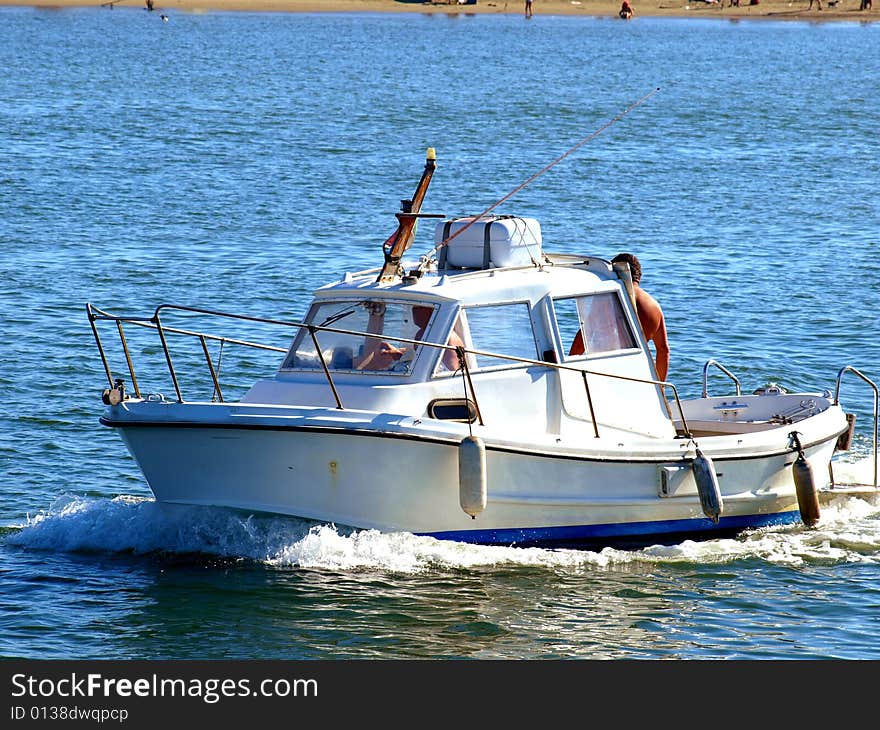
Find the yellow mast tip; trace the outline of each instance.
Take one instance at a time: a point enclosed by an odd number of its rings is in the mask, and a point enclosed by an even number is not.
[[[431,147],[430,147],[428,148],[427,149],[427,154],[426,156],[427,160],[436,160],[436,155],[435,148]]]

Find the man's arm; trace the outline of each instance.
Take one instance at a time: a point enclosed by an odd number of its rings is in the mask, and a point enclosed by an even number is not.
[[[667,377],[670,357],[670,353],[668,345],[665,321],[661,311],[659,325],[656,333],[653,339],[656,351],[656,368],[659,381],[665,381]]]
[[[636,291],[637,314],[646,340],[653,342],[656,352],[655,366],[659,380],[666,380],[668,370],[670,355],[664,316],[658,302],[644,290],[639,287]]]

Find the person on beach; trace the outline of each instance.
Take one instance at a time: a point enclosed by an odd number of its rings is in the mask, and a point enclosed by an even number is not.
[[[619,13],[619,17],[622,19],[628,20],[632,18],[634,14],[633,8],[627,0],[623,0]]]
[[[823,9],[821,0],[815,0],[816,3],[818,7],[819,12]],[[814,0],[810,0],[809,10],[812,10],[814,2]]]
[[[154,11],[154,0],[145,0],[146,9],[150,12]]]
[[[640,261],[635,255],[628,253],[621,253],[612,258],[612,263],[624,262],[629,265],[633,284],[636,306],[636,313],[646,341],[653,342],[655,350],[655,366],[658,379],[665,382],[668,372],[670,353],[664,316],[660,305],[650,294],[640,287],[642,272]],[[579,330],[570,348],[569,355],[577,355],[584,354],[584,348],[583,333]]]
[[[533,13],[532,8],[532,0],[525,0],[525,17],[528,18],[532,17]]]

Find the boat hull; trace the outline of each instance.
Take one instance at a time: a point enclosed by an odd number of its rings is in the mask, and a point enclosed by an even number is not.
[[[288,515],[357,528],[409,532],[465,542],[512,545],[633,545],[730,534],[749,528],[799,520],[799,508],[791,469],[797,455],[782,432],[751,451],[732,449],[730,437],[700,439],[701,450],[713,459],[724,506],[717,524],[704,515],[690,465],[688,441],[680,440],[626,453],[611,451],[519,446],[486,437],[487,507],[473,519],[461,509],[459,499],[459,444],[463,436],[447,425],[447,432],[419,429],[418,422],[376,424],[375,420],[331,421],[333,411],[317,413],[311,408],[308,415],[255,418],[244,427],[233,418],[183,420],[177,417],[141,419],[129,412],[124,418],[104,417],[103,422],[118,429],[158,501]],[[825,413],[813,424],[797,424],[810,437],[801,442],[820,490],[830,482],[828,468],[838,434],[845,425],[842,414]]]

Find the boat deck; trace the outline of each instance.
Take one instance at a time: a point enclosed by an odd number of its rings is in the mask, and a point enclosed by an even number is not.
[[[826,504],[837,497],[856,498],[871,498],[880,495],[880,488],[869,484],[863,484],[854,483],[850,484],[834,484],[829,487],[818,490],[818,496],[821,502]]]

